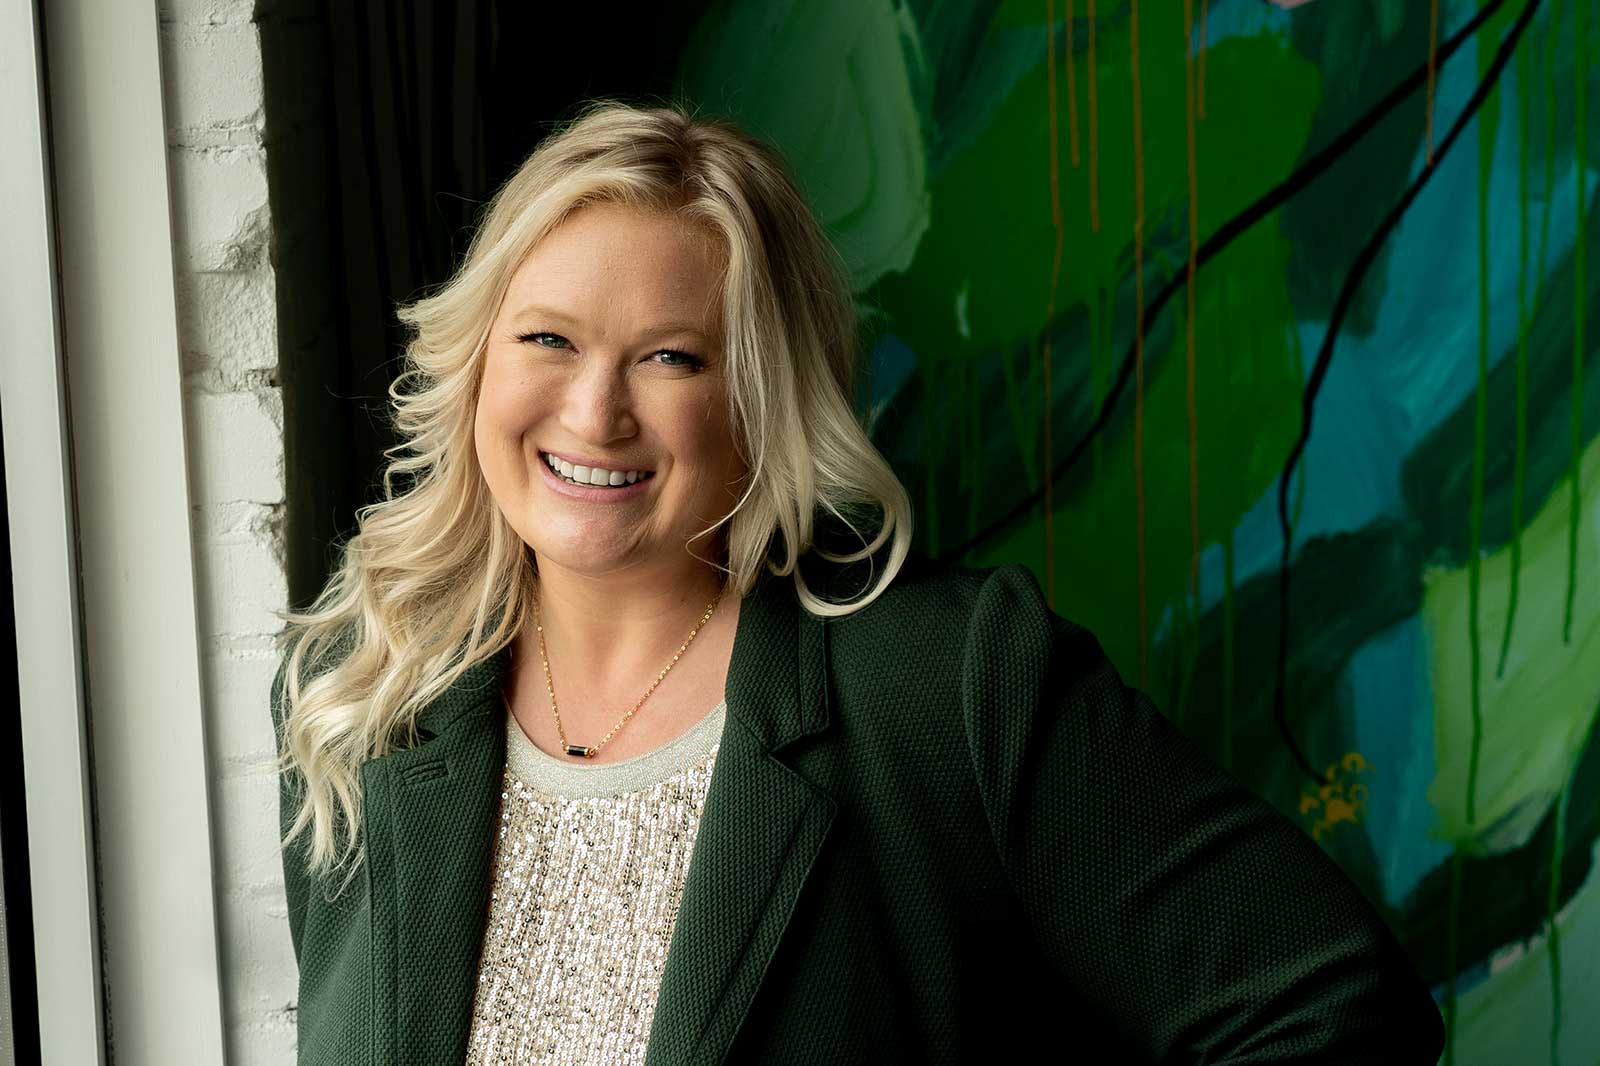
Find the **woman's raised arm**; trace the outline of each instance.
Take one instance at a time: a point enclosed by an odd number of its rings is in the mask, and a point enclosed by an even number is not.
[[[1092,1005],[1156,1062],[1435,1064],[1446,1041],[1441,1014],[1401,946],[1362,892],[1308,834],[1218,764],[1169,723],[1144,693],[1126,684],[1091,631],[1050,611],[1032,571],[1015,564],[998,568],[980,589],[963,650],[962,699],[975,773],[1002,864],[1029,920],[1030,934],[1070,994]]]

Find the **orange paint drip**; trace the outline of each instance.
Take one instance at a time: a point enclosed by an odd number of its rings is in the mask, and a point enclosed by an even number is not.
[[[1057,189],[1058,185],[1058,156],[1059,152],[1058,137],[1056,55],[1054,49],[1054,0],[1047,0],[1047,90],[1049,146],[1049,180],[1051,193],[1052,225],[1059,229],[1060,224]],[[1050,305],[1053,309],[1054,295],[1054,284],[1052,284],[1050,294]]]
[[[1087,0],[1087,20],[1088,24],[1086,81],[1087,89],[1089,154],[1089,206],[1092,232],[1099,233],[1098,174],[1098,127],[1095,0]]]
[[[1074,0],[1066,0],[1066,52],[1070,141],[1071,158],[1073,167],[1078,168],[1080,161],[1079,152],[1078,113],[1075,66],[1074,27]]]
[[[1195,283],[1198,237],[1197,155],[1196,148],[1196,105],[1197,89],[1194,50],[1188,46],[1192,36],[1192,0],[1184,0],[1186,116],[1189,209],[1189,245],[1187,266],[1186,365],[1189,460],[1189,484],[1191,551],[1189,582],[1191,592],[1198,598],[1198,581],[1200,554],[1198,487],[1196,376],[1196,302]]]
[[[1438,0],[1431,0],[1430,9],[1430,28],[1425,115],[1425,151],[1426,165],[1431,166],[1433,162],[1433,136],[1437,58],[1438,14],[1439,5]]]
[[[1145,511],[1142,432],[1144,379],[1143,352],[1144,328],[1144,288],[1142,271],[1144,207],[1144,163],[1142,147],[1142,126],[1139,35],[1139,0],[1130,0],[1130,57],[1135,175],[1134,238],[1134,270],[1136,295],[1134,456],[1139,614],[1139,654],[1140,688],[1148,688],[1147,617],[1147,591],[1145,545]]]

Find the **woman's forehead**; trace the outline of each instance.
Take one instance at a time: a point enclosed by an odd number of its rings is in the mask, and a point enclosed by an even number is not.
[[[503,310],[519,318],[537,314],[582,323],[605,318],[633,320],[657,329],[688,329],[714,335],[720,320],[722,263],[718,248],[690,224],[674,218],[611,205],[591,205],[580,209],[544,238],[528,253],[511,278]]]
[[[538,242],[529,254],[529,259],[542,250],[551,252],[589,245],[604,241],[628,246],[644,242],[657,246],[692,251],[701,258],[714,259],[720,256],[723,245],[722,235],[706,225],[681,212],[644,208],[617,202],[606,201],[582,205],[572,210]]]

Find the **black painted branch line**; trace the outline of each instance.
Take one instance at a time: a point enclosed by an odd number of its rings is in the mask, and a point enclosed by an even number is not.
[[[1300,767],[1317,783],[1323,780],[1294,742],[1285,718],[1289,626],[1291,527],[1287,508],[1290,479],[1310,436],[1316,400],[1328,370],[1338,336],[1355,295],[1380,250],[1466,126],[1496,86],[1503,71],[1542,0],[1529,0],[1497,49],[1494,60],[1443,140],[1436,146],[1431,163],[1426,163],[1354,259],[1334,305],[1327,329],[1302,398],[1302,423],[1300,433],[1285,463],[1278,485],[1278,510],[1282,547],[1279,575],[1280,608],[1276,682],[1274,700],[1274,720]]]
[[[1290,199],[1335,163],[1413,92],[1426,82],[1429,67],[1424,62],[1328,145],[1294,170],[1289,176],[1221,226],[1196,251],[1196,271],[1257,222]],[[1052,484],[1058,482],[1084,454],[1109,421],[1134,371],[1135,342],[1130,342],[1116,379],[1104,399],[1096,419],[1048,475]],[[1043,499],[1043,487],[1022,499],[998,519],[941,557],[956,560],[1025,516]],[[1438,48],[1435,62],[1443,64],[1506,0],[1489,0],[1467,24]],[[1146,308],[1143,332],[1148,335],[1150,321],[1186,283],[1186,275],[1180,274],[1169,280]]]

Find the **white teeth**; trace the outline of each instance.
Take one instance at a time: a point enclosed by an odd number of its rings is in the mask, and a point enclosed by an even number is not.
[[[615,486],[634,483],[641,478],[648,476],[649,471],[615,471],[572,464],[546,453],[545,458],[548,465],[564,477],[577,483],[601,486]]]

